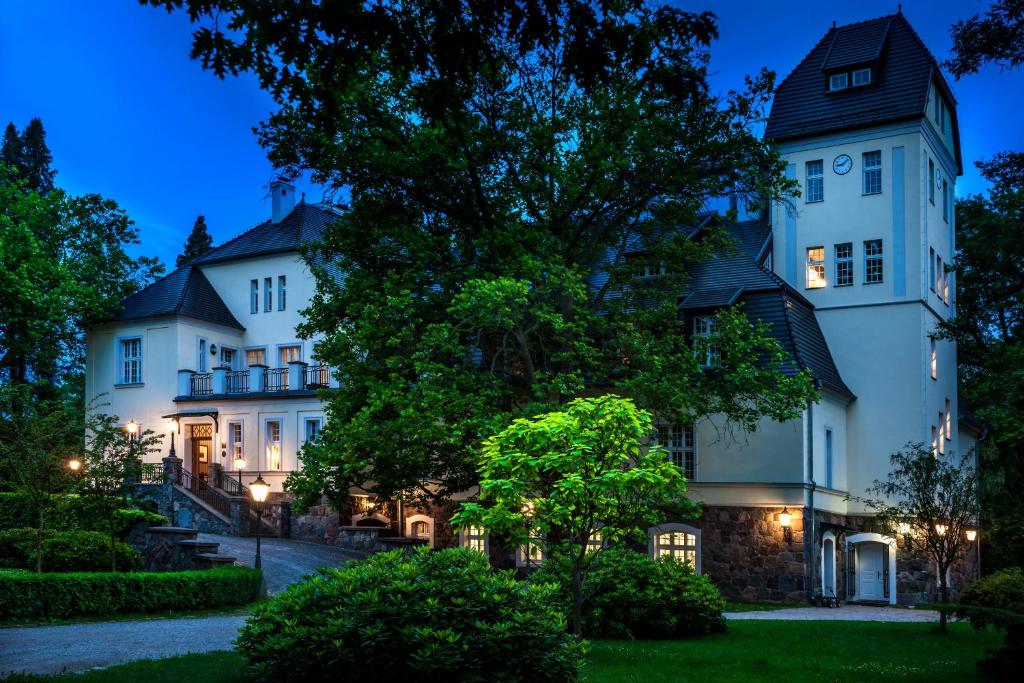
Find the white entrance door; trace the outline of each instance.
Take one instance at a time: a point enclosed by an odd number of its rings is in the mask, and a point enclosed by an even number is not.
[[[879,601],[884,600],[883,571],[883,551],[881,543],[871,542],[857,544],[858,562],[858,599],[865,600]]]

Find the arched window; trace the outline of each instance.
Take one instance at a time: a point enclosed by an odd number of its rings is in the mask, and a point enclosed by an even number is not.
[[[700,544],[701,534],[700,530],[692,526],[675,523],[668,523],[649,529],[649,553],[656,558],[666,556],[672,557],[684,562],[688,562],[697,572],[701,572],[701,551]]]
[[[423,521],[419,521],[412,524],[412,537],[420,539],[428,539],[430,535],[429,523]]]
[[[427,515],[418,514],[409,517],[406,521],[406,534],[408,537],[425,540],[430,547],[434,547],[434,526],[433,519]]]

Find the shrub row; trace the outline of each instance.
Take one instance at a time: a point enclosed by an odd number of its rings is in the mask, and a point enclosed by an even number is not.
[[[26,619],[108,614],[120,612],[155,612],[175,610],[192,610],[249,603],[261,597],[262,576],[258,570],[239,567],[227,567],[219,569],[176,572],[78,573],[39,574],[22,570],[0,571],[0,619]]]
[[[76,531],[58,532],[44,529],[42,542],[43,572],[63,572],[82,571],[91,572],[110,571],[110,539],[107,534],[93,531]],[[0,567],[34,569],[36,565],[37,530],[33,529],[8,529],[0,532]],[[116,565],[119,571],[130,571],[142,568],[143,557],[136,549],[122,542],[115,542]]]
[[[45,524],[47,528],[65,531],[78,530],[108,532],[107,520],[102,511],[97,509],[96,501],[72,494],[53,495],[45,514]],[[39,522],[32,508],[28,497],[18,493],[0,492],[0,530],[35,527]],[[128,500],[120,500],[116,503],[124,507],[114,513],[117,534],[122,538],[137,522],[145,522],[155,526],[166,524],[168,520],[164,516],[148,511],[128,508]]]

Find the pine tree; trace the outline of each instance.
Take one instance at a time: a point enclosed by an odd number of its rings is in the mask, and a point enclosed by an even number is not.
[[[0,163],[10,169],[20,169],[21,158],[22,154],[22,142],[17,130],[13,122],[9,122],[5,130],[2,143],[2,147],[0,147]]]
[[[33,190],[40,194],[46,194],[54,189],[54,178],[56,171],[51,168],[52,160],[52,155],[46,143],[46,134],[41,119],[37,118],[32,119],[26,127],[21,136],[22,147],[20,164],[22,175],[26,181],[29,190]]]
[[[192,230],[184,245],[184,251],[176,258],[176,267],[179,267],[210,251],[213,245],[213,238],[209,232],[203,215],[199,215],[196,220]]]

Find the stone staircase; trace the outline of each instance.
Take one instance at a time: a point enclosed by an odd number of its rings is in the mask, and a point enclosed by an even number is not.
[[[219,546],[217,542],[203,541],[197,540],[198,530],[181,527],[162,526],[149,528],[146,533],[147,541],[144,569],[148,571],[176,571],[192,569],[205,569],[233,565],[237,558],[219,554]]]

